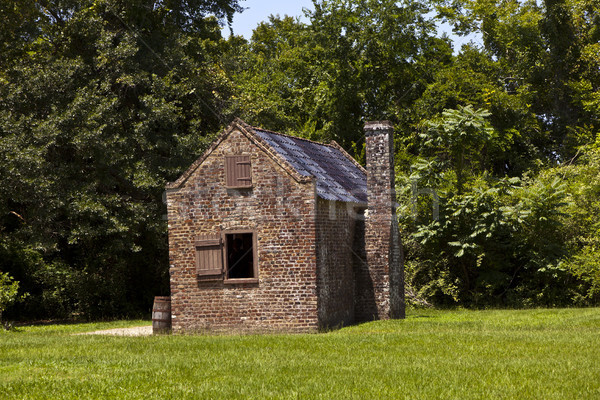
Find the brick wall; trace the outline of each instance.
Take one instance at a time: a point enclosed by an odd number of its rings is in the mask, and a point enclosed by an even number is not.
[[[319,325],[322,329],[338,327],[342,325],[348,325],[354,322],[354,302],[355,284],[353,266],[354,248],[354,229],[355,221],[352,210],[348,210],[348,203],[318,199],[317,206],[317,280]]]
[[[206,331],[216,332],[236,330],[250,332],[278,331],[297,332],[317,331],[318,326],[316,271],[317,256],[315,240],[316,234],[315,182],[298,182],[238,130],[234,130],[226,139],[219,143],[180,187],[167,192],[172,310],[172,323],[174,333]],[[228,229],[253,229],[257,236],[258,282],[232,285],[222,281],[199,282],[195,270],[195,236],[205,234],[215,234]],[[224,184],[224,155],[251,154],[253,189],[227,190]]]
[[[369,321],[375,319],[378,313],[375,297],[373,280],[371,276],[371,272],[367,264],[366,248],[365,243],[365,210],[361,210],[355,222],[355,226],[353,252],[355,256],[353,259],[353,266],[355,278],[355,321],[360,322]]]

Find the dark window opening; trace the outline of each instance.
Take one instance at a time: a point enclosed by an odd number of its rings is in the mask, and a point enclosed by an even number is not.
[[[250,232],[245,233],[235,233],[225,234],[227,269],[226,279],[234,279],[257,278],[256,263],[256,258],[254,238],[254,234]]]

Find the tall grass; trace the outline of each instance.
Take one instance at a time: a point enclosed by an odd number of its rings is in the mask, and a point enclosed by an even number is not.
[[[600,309],[560,309],[554,310],[499,311],[410,311],[406,320],[371,322],[326,333],[309,335],[120,337],[79,335],[73,333],[105,328],[122,327],[125,323],[20,328],[17,332],[0,333],[0,397],[4,399],[78,399],[82,398],[149,399],[209,398],[338,399],[600,399]]]

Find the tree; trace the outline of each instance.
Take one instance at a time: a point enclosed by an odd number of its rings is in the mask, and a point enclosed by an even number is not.
[[[29,272],[22,281],[32,296],[28,301],[32,304],[58,287],[64,288],[58,295],[66,297],[55,312],[76,313],[89,318],[141,313],[149,309],[154,295],[169,291],[165,210],[161,200],[165,182],[176,178],[207,145],[210,133],[217,131],[230,118],[224,117],[224,99],[231,94],[231,85],[220,62],[228,44],[221,37],[219,21],[230,18],[239,7],[237,0],[223,1],[91,1],[50,0],[42,2],[16,2],[0,9],[3,17],[18,18],[9,23],[16,31],[0,37],[7,56],[0,63],[0,152],[3,162],[0,166],[0,241],[9,243],[8,254],[23,255],[22,248],[38,263],[20,263],[13,257],[0,261],[2,270],[18,269]]]
[[[309,138],[325,141],[335,139],[348,149],[363,139],[362,126],[365,120],[386,118],[399,122],[406,118],[405,111],[422,90],[427,77],[420,75],[425,71],[429,71],[438,63],[446,62],[452,52],[446,40],[435,38],[435,24],[424,16],[428,7],[422,2],[370,1],[352,2],[328,0],[314,2],[314,11],[307,12],[311,24],[306,25],[290,18],[270,18],[269,22],[261,24],[255,31],[238,69],[233,72],[239,91],[238,113],[246,118],[250,123],[274,129],[293,132]]]
[[[427,131],[421,135],[424,140],[424,147],[433,149],[437,153],[437,157],[448,161],[456,175],[456,192],[460,195],[463,191],[466,170],[470,164],[472,170],[479,172],[483,170],[480,166],[484,165],[486,155],[484,150],[493,138],[493,130],[485,118],[491,116],[488,111],[481,109],[476,110],[471,106],[460,107],[456,109],[444,110],[441,119],[428,122]]]
[[[485,168],[497,176],[519,176],[528,170],[537,168],[553,156],[550,152],[551,143],[541,123],[531,108],[533,94],[522,87],[511,89],[506,86],[505,73],[502,68],[487,51],[466,44],[449,65],[440,67],[434,72],[431,82],[427,84],[422,94],[412,105],[410,111],[412,121],[408,131],[413,133],[405,136],[402,143],[408,152],[415,154],[420,151],[421,140],[418,136],[430,120],[439,118],[445,109],[454,109],[467,106],[488,110],[490,114],[487,120],[494,130],[494,138],[486,149]]]
[[[569,254],[563,261],[563,266],[583,282],[580,290],[581,302],[592,302],[600,300],[600,222],[596,216],[600,211],[600,150],[597,144],[583,149],[579,158],[575,162],[547,171],[549,175],[562,179],[565,183],[570,200],[562,215],[562,222],[567,233],[566,247]]]
[[[598,119],[589,106],[592,95],[599,88],[598,71],[599,61],[597,55],[598,34],[596,27],[600,17],[598,1],[547,0],[542,2],[526,1],[441,0],[437,2],[440,16],[452,22],[457,32],[464,33],[476,31],[482,35],[485,50],[493,56],[501,70],[506,85],[516,93],[529,93],[527,100],[532,112],[551,141],[551,146],[547,146],[547,156],[550,160],[562,162],[571,158],[576,153],[579,146],[593,143],[598,133]]]

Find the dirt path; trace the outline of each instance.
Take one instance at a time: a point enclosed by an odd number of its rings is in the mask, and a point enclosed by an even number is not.
[[[139,326],[141,327],[123,328],[117,328],[113,329],[101,330],[90,332],[81,333],[78,335],[103,335],[126,336],[147,336],[152,335],[152,326]]]

